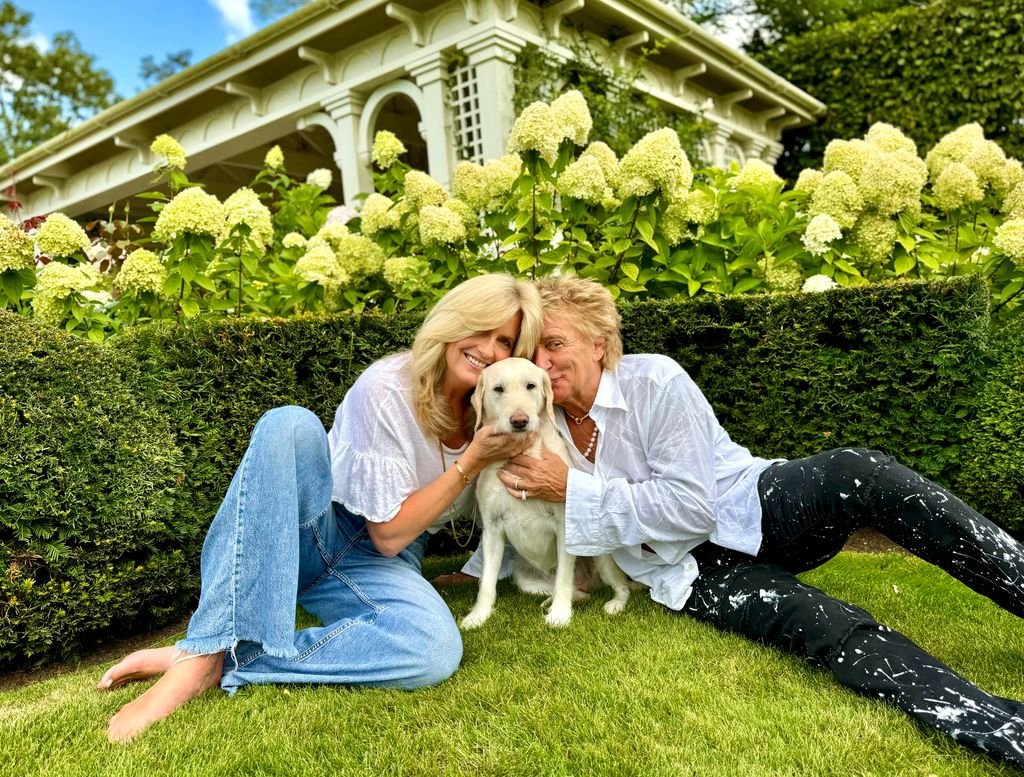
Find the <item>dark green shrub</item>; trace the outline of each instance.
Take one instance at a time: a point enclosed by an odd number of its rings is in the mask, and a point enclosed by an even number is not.
[[[939,0],[922,7],[908,7],[886,14],[874,14],[786,39],[758,56],[761,63],[829,105],[828,113],[818,125],[784,133],[786,152],[778,169],[788,177],[795,177],[802,167],[818,167],[826,144],[833,138],[861,137],[871,124],[880,120],[901,128],[925,150],[959,125],[976,121],[983,126],[987,138],[995,140],[1009,156],[1024,158],[1024,127],[1019,120],[1019,107],[1024,101],[1024,46],[1024,0]]]
[[[229,318],[193,321],[179,327],[166,325],[134,328],[111,342],[111,348],[137,362],[143,375],[143,394],[170,419],[178,447],[182,450],[190,477],[182,487],[188,496],[179,506],[183,520],[198,528],[200,541],[220,502],[248,442],[250,433],[260,416],[271,407],[293,404],[311,408],[329,428],[341,398],[365,367],[382,356],[408,347],[422,317],[417,315],[391,316],[368,314],[358,317],[347,314],[330,317],[302,317],[261,321]],[[193,550],[198,561],[198,544]]]
[[[157,618],[160,610],[179,611],[188,599],[178,594],[176,551],[197,527],[176,517],[175,488],[185,476],[182,461],[164,416],[135,392],[139,379],[137,366],[131,359],[16,315],[0,312],[0,521],[0,554],[5,572],[0,581],[0,596],[4,602],[4,624],[0,632],[0,663],[47,654],[69,654],[81,640],[103,631]]]
[[[1024,535],[1024,322],[1019,321],[998,332],[992,347],[999,360],[980,396],[978,414],[970,428],[972,442],[965,452],[963,467],[956,485],[958,492],[981,512],[997,520],[1018,536]]]
[[[988,294],[978,279],[956,278],[947,281],[897,283],[835,290],[820,294],[788,294],[696,299],[688,302],[644,303],[625,309],[624,322],[627,346],[632,350],[665,353],[679,361],[703,390],[730,436],[760,456],[796,457],[843,445],[862,445],[884,449],[926,475],[948,483],[959,462],[978,383],[985,368]]]

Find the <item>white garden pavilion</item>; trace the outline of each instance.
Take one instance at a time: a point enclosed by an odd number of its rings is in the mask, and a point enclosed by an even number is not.
[[[251,180],[271,144],[282,145],[290,173],[303,175],[315,167],[334,167],[335,182],[330,193],[350,203],[358,193],[372,190],[368,153],[377,129],[395,131],[410,151],[405,160],[446,184],[459,157],[481,161],[502,155],[515,116],[512,104],[516,53],[532,42],[569,59],[571,36],[583,35],[610,58],[621,60],[637,47],[660,40],[667,44],[649,60],[644,79],[636,85],[683,112],[702,112],[715,126],[703,149],[705,162],[721,165],[756,157],[773,164],[781,152],[780,135],[784,128],[812,123],[826,106],[712,35],[658,0],[560,0],[542,5],[518,0],[315,0],[271,26],[40,145],[0,169],[0,190],[12,189],[25,217],[60,211],[75,217],[105,214],[109,205],[151,188],[153,163],[148,148],[153,137],[164,132],[176,138],[189,154],[188,175],[222,197]]]

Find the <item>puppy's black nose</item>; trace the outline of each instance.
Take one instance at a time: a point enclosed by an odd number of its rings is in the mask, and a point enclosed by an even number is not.
[[[515,431],[523,431],[527,427],[529,419],[525,416],[513,416],[510,420],[510,424]]]

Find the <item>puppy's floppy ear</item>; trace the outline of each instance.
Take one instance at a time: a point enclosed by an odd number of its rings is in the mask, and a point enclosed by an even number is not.
[[[541,369],[542,379],[542,394],[547,416],[553,426],[555,422],[555,418],[553,406],[553,393],[550,376]]]
[[[485,381],[485,376],[483,372],[478,378],[477,386],[471,397],[471,405],[476,417],[474,428],[474,432],[480,429],[483,424],[483,399],[485,391],[484,385]]]

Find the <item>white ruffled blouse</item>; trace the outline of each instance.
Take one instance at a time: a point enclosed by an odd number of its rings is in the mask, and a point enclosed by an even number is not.
[[[440,476],[465,451],[466,445],[457,450],[446,448],[437,439],[426,437],[416,421],[412,408],[411,352],[403,352],[377,361],[363,372],[345,396],[338,408],[328,437],[331,455],[333,482],[332,498],[352,512],[374,522],[385,522],[394,518],[407,498]],[[468,515],[474,499],[474,487],[463,490],[457,499],[434,523],[428,531],[435,532],[454,515]]]

